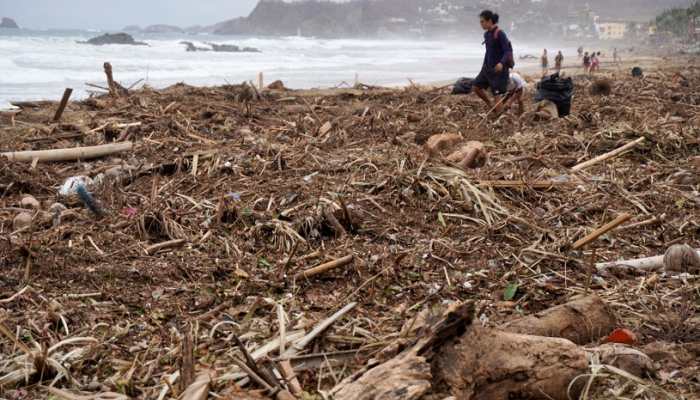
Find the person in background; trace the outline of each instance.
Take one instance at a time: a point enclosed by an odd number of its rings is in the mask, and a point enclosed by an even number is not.
[[[548,71],[548,58],[547,49],[544,49],[543,53],[541,57],[542,75],[543,76],[547,75]]]
[[[508,94],[506,95],[505,106],[504,106],[507,111],[513,103],[517,102],[518,106],[518,115],[522,115],[525,111],[525,106],[523,100],[523,96],[525,89],[527,85],[526,81],[518,74],[511,71],[508,86]]]
[[[564,58],[563,55],[561,51],[559,51],[555,58],[555,66],[556,72],[558,75],[561,71],[563,63]]]
[[[585,52],[584,56],[583,57],[583,63],[584,73],[586,74],[590,73],[591,61],[591,57],[590,57],[588,52]]]
[[[485,56],[481,71],[473,82],[473,89],[476,94],[480,98],[486,103],[490,110],[495,111],[497,115],[501,113],[503,106],[503,101],[504,97],[507,92],[509,77],[509,71],[514,65],[512,46],[505,33],[498,28],[499,15],[489,10],[486,10],[480,13],[480,21],[481,27],[485,30],[484,39],[486,50]],[[496,101],[496,105],[492,107],[492,101],[486,94],[485,90],[490,88]]]
[[[618,51],[617,48],[614,48],[613,53],[613,60],[616,65],[620,60],[619,59]]]
[[[592,75],[598,70],[599,66],[599,61],[597,53],[594,52],[591,57],[590,62],[589,70],[589,74]]]
[[[578,57],[580,60],[583,56],[584,49],[583,46],[580,46],[577,51],[578,51]]]

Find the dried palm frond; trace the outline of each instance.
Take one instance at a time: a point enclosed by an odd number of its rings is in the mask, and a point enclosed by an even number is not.
[[[304,238],[300,236],[291,223],[277,219],[273,219],[262,223],[257,223],[252,229],[253,236],[259,239],[269,240],[277,249],[283,249],[288,252],[290,251],[297,242],[306,242]]]
[[[491,226],[510,214],[508,210],[503,206],[490,194],[472,184],[468,176],[460,169],[451,167],[440,166],[436,167],[429,167],[424,170],[424,175],[440,185],[443,190],[447,190],[455,197],[474,205],[475,210],[478,211],[485,220],[487,226]]]
[[[91,337],[74,337],[59,342],[47,349],[43,349],[38,343],[32,342],[37,350],[32,350],[8,330],[4,325],[0,324],[0,333],[9,339],[21,350],[21,354],[11,357],[0,363],[0,387],[15,387],[23,383],[27,384],[34,379],[52,378],[53,383],[65,378],[72,384],[76,384],[69,371],[72,364],[85,358],[92,351],[89,345],[99,342]],[[78,345],[83,346],[64,353],[58,350],[64,347]]]

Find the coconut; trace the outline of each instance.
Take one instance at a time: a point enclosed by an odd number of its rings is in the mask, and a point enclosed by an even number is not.
[[[665,271],[670,272],[698,274],[700,273],[700,256],[696,250],[686,244],[680,245],[672,245],[667,251],[664,257],[664,267]]]
[[[29,229],[32,225],[32,215],[28,213],[19,213],[13,220],[13,230],[16,231],[23,229]]]
[[[39,201],[31,195],[27,195],[22,198],[20,202],[21,207],[24,208],[32,209],[36,210],[41,209],[41,205]]]

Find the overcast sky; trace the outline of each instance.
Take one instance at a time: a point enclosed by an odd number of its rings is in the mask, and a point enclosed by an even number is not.
[[[228,19],[249,14],[258,0],[0,0],[0,16],[12,17],[21,27],[39,29],[73,28],[118,30],[127,25],[137,25],[168,24],[181,26],[200,25],[209,25]]]

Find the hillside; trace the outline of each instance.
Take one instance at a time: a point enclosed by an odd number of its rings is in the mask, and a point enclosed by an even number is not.
[[[621,19],[637,21],[649,21],[665,9],[683,4],[685,0],[619,0],[612,9],[608,1],[596,0],[587,2],[588,7],[582,6],[579,0],[546,0],[538,1],[506,0],[475,1],[463,0],[358,0],[340,3],[314,0],[292,2],[277,0],[261,0],[248,17],[229,20],[214,26],[212,30],[222,34],[291,35],[300,33],[305,36],[333,37],[348,36],[383,36],[395,34],[440,35],[480,29],[475,21],[480,9],[491,8],[503,15],[502,25],[518,27],[523,35],[532,35],[540,37],[556,36],[561,34],[560,27],[579,23],[583,15],[586,19],[593,15],[608,19]]]

